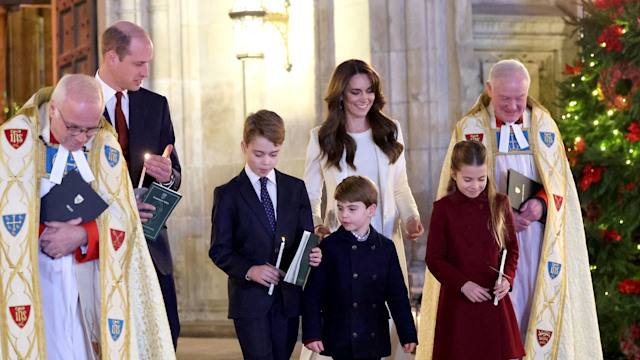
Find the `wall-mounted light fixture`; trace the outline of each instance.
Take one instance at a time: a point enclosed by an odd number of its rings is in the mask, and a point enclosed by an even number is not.
[[[290,72],[292,65],[290,59],[288,43],[289,27],[289,8],[290,4],[288,0],[284,0],[283,5],[284,12],[271,12],[265,6],[263,0],[236,0],[232,9],[229,13],[233,23],[235,36],[236,52],[237,58],[241,60],[251,58],[264,58],[263,45],[263,28],[265,22],[272,24],[282,37],[286,51],[286,60],[285,69]]]

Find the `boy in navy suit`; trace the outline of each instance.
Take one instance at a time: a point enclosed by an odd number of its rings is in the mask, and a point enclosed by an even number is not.
[[[389,327],[389,309],[397,328],[399,338],[405,353],[411,353],[417,345],[417,335],[411,312],[408,296],[397,254],[393,242],[376,231],[369,223],[376,212],[378,194],[375,184],[365,176],[350,176],[343,180],[335,190],[338,212],[338,218],[342,225],[337,231],[324,239],[320,245],[323,255],[322,264],[311,270],[303,296],[303,342],[308,349],[338,359],[380,359],[391,354]]]
[[[302,288],[285,282],[281,281],[294,256],[304,231],[313,232],[313,225],[307,192],[303,181],[274,170],[285,135],[284,122],[275,112],[260,110],[246,119],[241,147],[246,159],[246,166],[240,174],[227,183],[215,189],[212,213],[212,232],[209,256],[218,267],[228,274],[229,318],[233,320],[244,359],[290,359],[297,339]],[[320,248],[314,248],[310,256],[310,265],[317,266],[321,262]],[[286,240],[279,269],[274,266],[277,262],[282,237]],[[276,286],[273,295],[269,295],[269,288],[272,284]]]

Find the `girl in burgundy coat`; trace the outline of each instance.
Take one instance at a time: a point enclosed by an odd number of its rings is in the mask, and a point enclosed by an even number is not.
[[[448,190],[450,194],[434,203],[427,245],[426,261],[430,270],[441,284],[434,343],[433,359],[485,359],[489,360],[521,358],[525,355],[518,325],[508,293],[517,268],[518,248],[509,201],[506,195],[496,193],[494,185],[488,180],[486,150],[481,142],[465,141],[455,145],[451,159],[451,177]],[[500,255],[505,247],[507,251],[503,281],[498,285],[498,271],[500,267]],[[500,301],[494,306],[493,295]]]

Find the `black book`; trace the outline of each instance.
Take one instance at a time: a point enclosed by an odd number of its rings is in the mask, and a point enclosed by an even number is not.
[[[55,186],[41,199],[40,218],[40,222],[49,221],[56,221],[65,222],[80,217],[84,223],[94,220],[109,206],[93,189],[89,184],[85,182],[80,174],[77,171],[73,170],[66,174],[62,180],[61,184]]]
[[[523,203],[536,195],[543,187],[541,184],[518,172],[512,169],[509,169],[507,179],[507,192],[512,208],[516,210],[519,210]]]

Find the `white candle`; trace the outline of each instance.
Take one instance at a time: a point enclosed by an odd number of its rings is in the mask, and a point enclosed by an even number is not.
[[[280,248],[276,264],[276,269],[279,269],[280,264],[285,245],[285,237],[282,237],[281,239]],[[272,295],[274,290],[274,284],[271,284],[268,293],[270,295]]]
[[[502,255],[501,263],[500,268],[498,281],[498,285],[500,285],[503,277],[504,271],[505,262],[506,258],[507,251],[508,250],[504,249]],[[494,305],[497,306],[498,304],[498,300],[496,296],[494,299]]]
[[[143,184],[146,173],[146,168],[144,165],[141,174],[141,176],[139,181],[138,188],[141,188]],[[150,154],[149,155],[148,153],[144,155],[145,160],[149,158]]]

